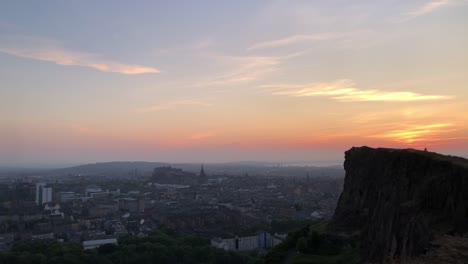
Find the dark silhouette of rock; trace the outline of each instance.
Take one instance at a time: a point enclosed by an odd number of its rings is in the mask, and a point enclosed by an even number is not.
[[[468,231],[468,160],[462,158],[442,155],[431,152],[408,149],[407,150],[361,147],[354,147],[346,152],[344,166],[346,173],[344,188],[339,200],[334,216],[328,228],[332,231],[353,234],[359,237],[361,246],[361,259],[366,262],[381,263],[387,257],[405,259],[423,255],[431,250],[431,242],[440,237],[444,236],[460,237]]]

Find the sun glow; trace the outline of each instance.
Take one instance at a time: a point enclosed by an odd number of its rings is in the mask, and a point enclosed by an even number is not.
[[[437,141],[446,140],[445,134],[456,131],[454,124],[446,123],[441,123],[439,124],[419,125],[415,125],[409,126],[404,129],[392,131],[388,133],[381,135],[375,136],[375,137],[389,140],[404,144],[411,146],[416,144],[436,142]]]

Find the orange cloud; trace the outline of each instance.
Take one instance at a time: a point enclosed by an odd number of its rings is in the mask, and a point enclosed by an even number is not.
[[[70,124],[70,128],[75,132],[79,134],[91,135],[96,133],[95,132],[95,131],[87,127],[83,126],[79,124]]]
[[[208,138],[213,137],[217,134],[216,133],[211,131],[206,131],[208,132],[204,132],[196,133],[194,134],[189,137],[191,140],[200,140]]]
[[[392,102],[415,101],[422,101],[435,100],[450,99],[453,97],[441,95],[425,95],[409,91],[391,91],[369,90],[363,90],[354,87],[355,83],[350,80],[344,79],[328,83],[317,83],[297,85],[283,84],[263,85],[258,87],[270,89],[273,95],[283,95],[297,97],[302,97],[321,96],[328,97],[335,100],[343,102],[364,101],[381,101]]]
[[[105,72],[112,72],[129,75],[149,73],[159,73],[160,70],[150,67],[105,60],[94,54],[83,52],[69,50],[62,47],[57,43],[49,40],[25,37],[16,37],[12,38],[4,38],[0,39],[0,52],[20,57],[44,61],[53,62],[59,65],[72,66],[81,66],[96,69]]]
[[[372,137],[385,139],[400,143],[411,145],[417,143],[428,143],[440,141],[455,140],[459,138],[451,137],[449,133],[456,131],[453,124],[447,123],[441,123],[439,124],[417,125],[408,126],[405,128],[392,131],[380,135],[370,136]],[[446,135],[449,134],[449,136]]]

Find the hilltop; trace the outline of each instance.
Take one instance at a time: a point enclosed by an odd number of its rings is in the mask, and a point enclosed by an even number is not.
[[[330,230],[359,234],[359,238],[361,245],[361,256],[363,260],[373,262],[381,262],[386,258],[396,258],[406,261],[419,256],[430,256],[434,260],[434,244],[441,238],[447,239],[461,237],[468,231],[468,160],[459,157],[447,156],[431,152],[411,149],[392,149],[361,147],[351,149],[346,152],[344,166],[346,173],[344,187],[330,226]]]
[[[270,252],[266,257],[266,262],[273,261],[288,263],[441,263],[468,263],[468,160],[463,158],[443,155],[437,153],[412,149],[398,149],[354,147],[345,152],[344,168],[346,172],[344,186],[333,217],[329,223],[323,223],[319,227],[312,225],[290,235],[287,241]]]

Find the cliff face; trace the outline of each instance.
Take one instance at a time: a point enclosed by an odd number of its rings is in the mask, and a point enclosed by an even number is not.
[[[456,236],[468,232],[468,160],[460,158],[440,155],[435,153],[408,149],[404,150],[361,147],[351,149],[346,152],[344,166],[346,173],[344,188],[329,228],[335,231],[354,232],[360,236],[362,250],[361,255],[363,260],[370,262],[382,262],[386,256],[395,256],[400,258],[413,257],[427,252],[433,239],[444,234]]]

